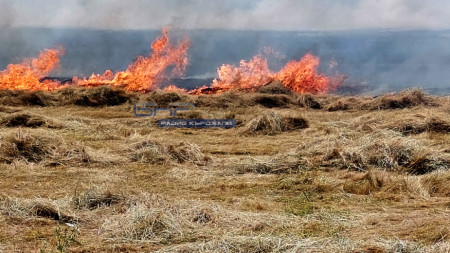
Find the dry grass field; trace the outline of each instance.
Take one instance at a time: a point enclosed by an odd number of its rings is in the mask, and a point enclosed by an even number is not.
[[[367,252],[450,252],[450,97],[430,96],[417,89],[375,97],[329,95],[325,96],[297,95],[273,83],[253,93],[237,92],[195,96],[159,91],[146,94],[127,93],[107,87],[83,89],[68,88],[54,92],[0,91],[0,252]],[[156,126],[157,119],[169,117],[163,114],[155,118],[133,116],[133,103],[148,101],[163,106],[171,102],[189,102],[195,104],[195,110],[181,113],[179,118],[235,118],[239,126],[231,129],[167,129]]]

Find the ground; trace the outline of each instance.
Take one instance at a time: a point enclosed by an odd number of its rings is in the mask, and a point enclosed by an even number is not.
[[[0,252],[328,252],[450,252],[450,98],[429,96],[417,90],[379,97],[314,96],[294,94],[274,89],[249,94],[234,92],[216,95],[192,96],[160,92],[140,95],[96,89],[99,93],[89,94],[85,90],[61,92],[3,93],[0,100]],[[193,102],[197,108],[177,117],[184,118],[235,118],[239,126],[231,129],[168,129],[156,127],[156,119],[169,116],[135,117],[132,104],[138,101],[155,101],[161,104],[173,101]],[[80,99],[73,94],[84,94]]]

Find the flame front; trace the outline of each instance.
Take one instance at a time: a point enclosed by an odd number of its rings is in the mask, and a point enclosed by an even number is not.
[[[268,66],[267,60],[260,55],[257,55],[248,62],[244,60],[240,60],[240,66],[238,67],[231,65],[222,65],[218,70],[219,79],[214,79],[211,88],[217,88],[223,90],[239,90],[244,89],[251,90],[257,87],[267,84],[273,80],[273,74]]]
[[[135,62],[130,65],[126,71],[114,73],[108,69],[103,75],[93,75],[89,78],[80,80],[76,78],[75,83],[78,85],[92,87],[92,86],[107,85],[107,84],[123,88],[128,91],[147,92],[157,88],[168,67],[173,66],[172,76],[180,76],[184,73],[188,63],[187,51],[190,44],[189,40],[186,39],[176,46],[171,45],[169,38],[169,30],[164,28],[162,37],[153,42],[151,46],[153,53],[149,56],[139,56]]]
[[[232,90],[243,90],[252,91],[275,80],[279,80],[286,87],[298,93],[322,94],[335,90],[344,80],[344,76],[336,74],[337,75],[329,77],[318,72],[320,61],[318,57],[308,53],[299,61],[289,61],[277,74],[269,68],[267,60],[260,54],[256,55],[249,61],[241,60],[239,66],[224,64],[218,70],[218,78],[213,80],[212,84],[187,92],[190,94],[212,94]],[[79,79],[75,76],[72,80],[74,85],[85,87],[91,87],[103,85],[109,85],[125,89],[126,91],[141,92],[147,92],[157,89],[164,77],[182,76],[188,64],[187,51],[191,43],[187,38],[174,46],[170,41],[168,28],[163,28],[161,37],[156,39],[151,46],[152,54],[148,56],[139,56],[125,71],[115,72],[108,70],[103,74],[93,74],[88,78]],[[26,59],[20,64],[9,64],[6,70],[0,72],[0,89],[54,90],[66,86],[56,81],[44,80],[44,77],[58,66],[60,55],[65,51],[61,49],[48,49],[41,52],[37,59]],[[171,85],[165,88],[165,91],[186,92],[184,89]],[[334,67],[337,63],[333,62],[330,66]]]
[[[204,86],[189,92],[191,94],[210,94],[217,93],[229,90],[247,90],[252,91],[259,87],[263,86],[275,80],[280,80],[284,86],[298,93],[305,93],[320,94],[329,92],[335,90],[343,81],[343,76],[337,75],[331,78],[317,72],[320,61],[318,57],[308,53],[299,61],[292,61],[288,63],[277,73],[272,72],[269,68],[266,60],[259,54],[248,62],[242,59],[239,66],[227,65],[222,65],[218,70],[218,79],[213,80],[211,87]]]
[[[55,49],[47,49],[42,51],[36,59],[25,59],[21,64],[12,64],[8,65],[6,70],[0,72],[0,89],[21,90],[55,90],[60,88],[63,86],[58,82],[49,80],[41,81],[42,77],[43,78],[57,67],[59,63],[59,57],[64,53],[64,49],[60,48]]]
[[[315,94],[326,93],[334,89],[330,84],[330,79],[326,76],[322,74],[317,74],[317,69],[320,63],[319,58],[309,53],[308,53],[299,61],[291,61],[284,66],[279,72],[276,76],[276,79],[280,80],[284,86],[296,92],[301,93],[310,93]]]

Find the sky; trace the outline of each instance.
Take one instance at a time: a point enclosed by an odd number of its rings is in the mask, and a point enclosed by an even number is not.
[[[180,29],[221,29],[244,30],[296,30],[300,31],[317,30],[327,31],[332,30],[389,29],[450,29],[450,1],[446,0],[296,0],[148,0],[43,0],[36,1],[29,0],[0,0],[0,27],[24,27],[112,29],[118,30],[133,29],[158,29],[169,24]]]

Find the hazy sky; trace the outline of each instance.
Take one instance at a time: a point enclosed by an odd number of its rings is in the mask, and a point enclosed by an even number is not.
[[[182,29],[211,28],[267,30],[342,30],[376,28],[399,29],[450,29],[450,1],[446,0],[294,0],[88,0],[0,0],[0,26],[56,27],[116,29],[157,29],[169,24]]]

